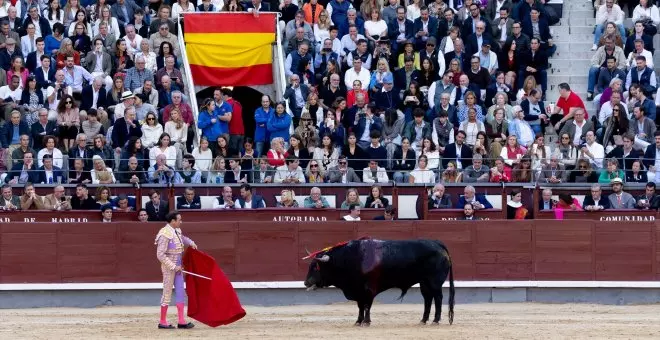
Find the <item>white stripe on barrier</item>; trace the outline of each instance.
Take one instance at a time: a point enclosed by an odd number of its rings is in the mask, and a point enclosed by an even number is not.
[[[616,288],[647,289],[660,288],[660,282],[652,281],[456,281],[454,285],[458,288],[493,288],[500,289],[523,288]],[[162,283],[37,283],[33,284],[0,284],[0,291],[42,291],[65,290],[150,290],[162,288]],[[272,282],[232,282],[235,289],[302,289],[304,286],[302,281],[274,281]],[[445,287],[448,287],[448,282],[445,282]]]

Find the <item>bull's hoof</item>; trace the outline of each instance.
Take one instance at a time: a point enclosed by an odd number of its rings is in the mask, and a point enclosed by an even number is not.
[[[432,322],[431,326],[439,326],[439,322],[435,321],[433,322]]]
[[[370,322],[363,322],[361,326],[364,327],[370,327]]]
[[[420,320],[419,325],[424,326],[422,325],[426,325],[426,321],[421,321]]]
[[[362,325],[362,323],[361,322],[357,322],[353,325],[356,327],[358,327]]]

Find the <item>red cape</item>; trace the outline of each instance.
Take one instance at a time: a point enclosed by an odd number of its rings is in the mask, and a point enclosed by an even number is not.
[[[188,247],[184,254],[183,262],[184,266],[184,270],[197,274],[211,278],[213,280],[209,280],[191,275],[185,275],[186,286],[186,290],[188,298],[188,310],[187,315],[192,318],[211,327],[230,324],[243,318],[246,314],[245,310],[243,309],[231,283],[216,263],[212,257],[198,250]]]

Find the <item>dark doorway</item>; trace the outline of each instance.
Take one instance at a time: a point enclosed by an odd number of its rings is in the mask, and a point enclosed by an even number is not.
[[[237,100],[242,105],[243,111],[243,118],[245,130],[245,137],[254,137],[255,126],[254,113],[257,108],[261,106],[261,99],[262,93],[250,87],[233,87],[233,98]],[[197,99],[198,103],[202,103],[205,98],[212,98],[215,87],[209,87],[197,93]]]

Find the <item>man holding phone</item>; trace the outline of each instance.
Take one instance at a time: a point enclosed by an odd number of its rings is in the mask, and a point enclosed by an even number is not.
[[[65,188],[61,185],[59,185],[54,188],[53,194],[49,194],[44,197],[44,208],[47,210],[64,211],[71,210],[71,204],[69,199],[65,195]]]

